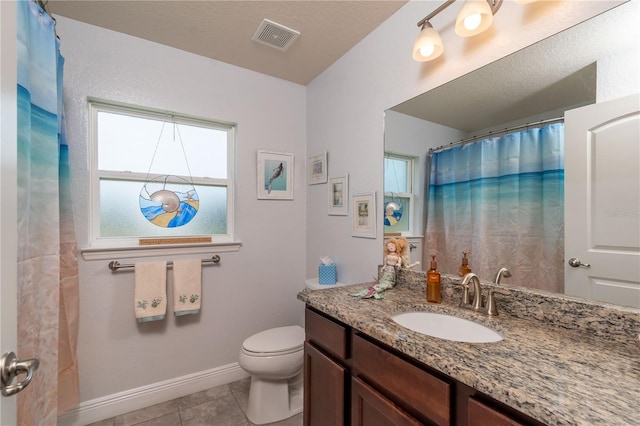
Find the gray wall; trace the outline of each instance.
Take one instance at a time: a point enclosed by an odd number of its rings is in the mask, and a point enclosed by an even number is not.
[[[87,96],[95,97],[238,123],[236,174],[236,238],[244,243],[238,253],[221,253],[222,265],[203,267],[202,311],[200,315],[175,319],[170,315],[163,321],[138,325],[133,314],[133,273],[129,271],[112,272],[107,268],[108,260],[87,261],[80,257],[80,330],[78,351],[82,401],[88,400],[177,377],[235,363],[243,340],[250,335],[270,327],[303,323],[303,304],[296,299],[297,292],[304,287],[304,255],[306,222],[305,163],[306,100],[305,87],[157,44],[59,17],[57,27],[65,62],[65,98],[72,166],[76,225],[80,248],[88,245]],[[294,201],[256,200],[256,153],[258,149],[293,153],[295,157]],[[127,263],[137,260],[119,257],[120,262]]]

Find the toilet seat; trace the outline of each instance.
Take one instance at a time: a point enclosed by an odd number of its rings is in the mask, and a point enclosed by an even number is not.
[[[256,334],[248,338],[243,342],[242,351],[251,356],[270,356],[283,355],[297,352],[302,350],[305,337],[305,333],[303,328],[299,326],[287,326],[269,329]]]

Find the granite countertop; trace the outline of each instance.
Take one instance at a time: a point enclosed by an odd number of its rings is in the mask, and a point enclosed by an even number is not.
[[[509,312],[509,303],[523,304],[518,296],[505,296],[499,300],[500,316],[491,317],[458,307],[459,297],[443,284],[443,304],[426,303],[424,286],[401,282],[392,289],[386,291],[382,300],[353,298],[349,296],[371,284],[360,284],[323,290],[304,290],[298,294],[298,299],[361,332],[463,383],[540,421],[550,425],[640,425],[640,349],[637,338],[640,315],[634,310],[613,311],[603,323],[593,318],[597,310],[581,310],[581,319],[567,319],[573,323],[598,323],[597,333],[589,329],[574,329],[565,324],[548,321],[554,315],[542,314],[529,318]],[[502,341],[490,343],[465,343],[440,339],[414,332],[395,323],[391,318],[393,314],[405,311],[427,311],[450,314],[478,322],[496,330],[504,336]],[[626,328],[633,328],[633,338],[608,338],[608,324],[615,329],[617,322],[624,323]]]

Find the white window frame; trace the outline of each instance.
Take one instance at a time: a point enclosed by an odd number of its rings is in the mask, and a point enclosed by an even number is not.
[[[111,258],[115,254],[132,257],[161,254],[208,253],[238,251],[242,242],[234,241],[234,224],[235,148],[236,124],[193,117],[187,115],[95,99],[89,99],[89,170],[90,174],[89,191],[90,206],[88,214],[90,246],[82,250],[83,255],[87,260]],[[193,184],[221,185],[227,188],[227,234],[200,235],[212,239],[212,243],[196,243],[161,245],[139,245],[139,238],[156,238],[153,236],[119,237],[100,237],[100,182],[102,178],[145,181],[148,177],[146,173],[102,171],[98,169],[98,149],[97,120],[99,111],[176,122],[180,124],[188,124],[220,129],[227,132],[227,178],[192,177]]]
[[[416,230],[419,229],[418,214],[419,213],[418,204],[419,195],[414,193],[414,189],[419,188],[415,181],[417,177],[416,170],[416,166],[418,162],[418,157],[389,151],[384,151],[384,159],[389,158],[397,160],[404,160],[407,164],[406,178],[407,184],[407,192],[398,193],[396,192],[384,192],[384,197],[391,197],[396,196],[400,198],[409,198],[409,210],[410,218],[407,231],[402,231],[402,235],[407,237],[414,236]]]

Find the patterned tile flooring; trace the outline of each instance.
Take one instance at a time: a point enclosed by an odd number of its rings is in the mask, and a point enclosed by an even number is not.
[[[245,416],[248,398],[250,379],[246,378],[235,382],[219,386],[159,404],[94,423],[88,426],[244,426],[254,426]],[[301,413],[288,419],[278,422],[269,424],[269,426],[302,426],[303,417]]]

